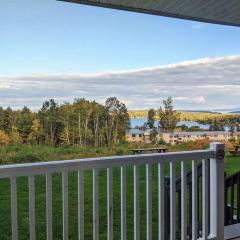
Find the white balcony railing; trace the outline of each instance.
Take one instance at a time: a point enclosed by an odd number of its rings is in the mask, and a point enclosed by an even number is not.
[[[78,240],[84,240],[84,178],[83,173],[87,170],[92,170],[93,184],[92,188],[93,194],[93,218],[92,227],[94,240],[99,240],[99,169],[107,169],[107,240],[117,239],[113,237],[113,168],[117,167],[121,168],[120,180],[121,188],[120,187],[121,195],[120,201],[121,205],[121,231],[120,229],[121,240],[127,240],[127,216],[126,212],[127,202],[127,193],[126,168],[133,166],[134,198],[134,220],[133,239],[137,240],[141,239],[140,219],[139,188],[139,165],[146,165],[146,239],[149,240],[153,239],[152,232],[152,166],[157,164],[158,178],[158,240],[166,239],[165,234],[165,218],[166,218],[164,190],[164,166],[169,165],[170,171],[170,240],[176,240],[176,171],[180,166],[181,178],[181,239],[184,240],[188,239],[187,232],[187,205],[186,182],[187,162],[191,162],[192,176],[192,212],[191,239],[196,239],[199,237],[197,212],[197,161],[202,161],[203,166],[202,171],[202,198],[201,202],[202,206],[202,224],[201,239],[213,239],[224,240],[224,227],[224,145],[219,143],[212,143],[209,150],[190,151],[167,153],[121,156],[61,161],[28,164],[6,165],[0,167],[0,179],[9,178],[11,190],[11,232],[13,240],[18,240],[17,182],[16,179],[21,176],[27,176],[29,189],[29,239],[36,240],[35,185],[35,175],[46,175],[46,239],[53,240],[53,222],[52,203],[53,199],[52,188],[52,174],[58,173],[62,173],[62,185],[63,239],[67,240],[69,236],[69,212],[68,207],[69,203],[68,172],[78,172]],[[210,179],[208,172],[210,167]],[[210,192],[210,204],[208,202]],[[211,164],[207,164],[209,160]]]

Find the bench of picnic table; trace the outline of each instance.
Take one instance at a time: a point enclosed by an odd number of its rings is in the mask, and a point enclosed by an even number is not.
[[[236,145],[235,144],[234,149],[233,149],[229,151],[233,156],[237,156],[235,155],[240,154],[240,145]]]
[[[240,154],[240,150],[235,151],[237,150],[229,150],[229,154],[230,152],[233,156],[237,156],[235,155]]]
[[[155,152],[155,151],[159,153],[164,153],[169,149],[165,148],[144,148],[140,149],[132,149],[132,152],[135,154],[140,154],[144,152]]]

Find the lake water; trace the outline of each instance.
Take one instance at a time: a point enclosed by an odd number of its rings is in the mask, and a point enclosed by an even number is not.
[[[189,127],[195,126],[199,126],[200,128],[208,130],[209,129],[209,125],[200,124],[196,122],[192,121],[180,121],[178,124],[178,126],[183,125],[183,124]],[[131,121],[131,127],[133,128],[137,126],[142,126],[147,122],[147,118],[132,118]],[[155,122],[155,126],[157,127],[158,126],[158,122]]]

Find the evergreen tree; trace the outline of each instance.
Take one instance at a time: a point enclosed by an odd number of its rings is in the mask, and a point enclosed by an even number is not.
[[[32,114],[30,109],[25,106],[23,109],[18,112],[17,117],[16,126],[23,142],[24,143],[26,143],[28,139],[28,137],[30,133],[32,124],[32,120],[33,114]]]

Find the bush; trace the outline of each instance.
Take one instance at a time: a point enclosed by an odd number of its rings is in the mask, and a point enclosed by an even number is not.
[[[115,150],[116,154],[117,155],[124,155],[124,150],[122,148],[118,148]]]
[[[39,162],[43,160],[38,156],[36,154],[30,153],[26,153],[28,154],[24,154],[14,155],[9,158],[9,159],[11,163],[30,163]]]
[[[162,145],[166,145],[166,142],[162,139],[161,138],[158,142],[158,144]]]

